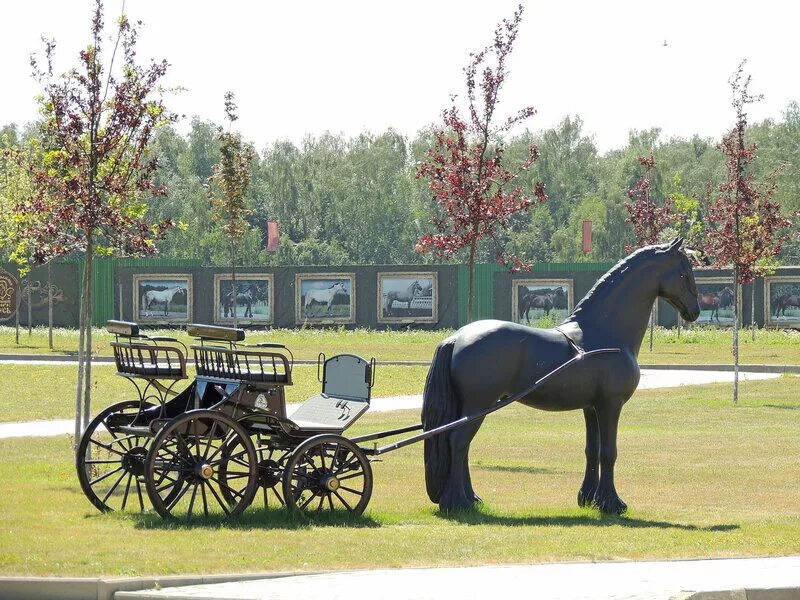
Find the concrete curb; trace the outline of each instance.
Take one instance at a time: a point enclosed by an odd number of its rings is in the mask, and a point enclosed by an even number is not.
[[[318,574],[320,572],[288,572],[286,573],[268,573],[179,576],[121,578],[66,578],[52,577],[0,577],[0,598],[19,600],[49,600],[56,598],[63,600],[115,600],[127,597],[125,593],[153,589],[267,579],[274,579],[302,575]]]

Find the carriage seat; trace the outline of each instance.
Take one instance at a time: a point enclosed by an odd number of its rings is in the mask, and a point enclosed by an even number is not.
[[[233,343],[244,341],[245,337],[245,333],[243,329],[219,326],[200,324],[189,324],[187,327],[187,335],[203,340],[212,340]]]
[[[357,420],[369,407],[372,387],[374,383],[375,360],[368,361],[355,355],[345,354],[334,356],[326,360],[324,354],[320,354],[318,365],[318,377],[321,366],[322,393],[304,402],[289,418],[301,432],[341,432]]]
[[[298,430],[304,432],[325,433],[332,432],[341,433],[359,418],[369,407],[369,402],[338,398],[324,394],[319,394],[307,400],[290,416],[290,420],[295,424]]]
[[[141,334],[137,323],[111,320],[106,323],[106,330],[116,336],[116,340],[111,345],[118,374],[127,377],[140,377],[148,379],[183,379],[187,378],[185,355],[180,347],[173,345],[163,345],[164,342],[181,344],[175,338],[160,336],[149,337]]]
[[[256,383],[272,383],[286,385],[291,385],[291,365],[287,357],[281,351],[272,351],[232,348],[203,344],[190,346],[194,353],[197,376],[223,380]]]

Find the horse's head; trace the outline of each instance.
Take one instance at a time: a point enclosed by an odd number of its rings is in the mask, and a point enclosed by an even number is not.
[[[681,249],[683,238],[677,238],[656,251],[665,259],[666,264],[660,280],[658,295],[662,297],[678,310],[684,320],[689,321],[694,321],[700,316],[700,307],[698,301],[698,293],[691,263],[689,259]]]
[[[345,294],[344,283],[342,282],[337,282],[331,286],[334,291],[334,294]]]

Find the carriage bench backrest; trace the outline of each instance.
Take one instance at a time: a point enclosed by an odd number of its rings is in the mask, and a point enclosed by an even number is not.
[[[128,377],[137,377],[149,379],[170,379],[177,380],[186,378],[186,362],[184,352],[178,347],[171,345],[162,345],[161,342],[177,342],[173,338],[155,337],[141,337],[137,323],[118,321],[107,321],[107,330],[117,336],[116,340],[110,344],[112,348],[118,374]]]
[[[369,402],[371,395],[371,389],[374,382],[374,358],[369,362],[362,358],[351,354],[341,354],[330,358],[326,360],[324,355],[320,355],[320,363],[322,363],[322,393],[331,397]]]
[[[190,346],[194,353],[196,371],[198,376],[216,379],[229,380],[257,383],[276,383],[284,385],[291,385],[291,366],[287,357],[279,352],[233,348],[203,344]]]

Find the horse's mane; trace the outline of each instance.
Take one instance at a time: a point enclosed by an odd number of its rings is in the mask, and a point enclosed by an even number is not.
[[[633,267],[637,266],[647,258],[654,255],[657,250],[666,250],[670,243],[645,246],[640,248],[621,260],[602,276],[598,279],[594,285],[584,297],[574,308],[572,312],[565,320],[565,322],[573,321],[582,310],[605,298],[608,288],[613,287],[617,284],[620,276]]]

